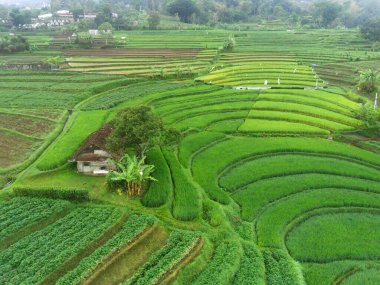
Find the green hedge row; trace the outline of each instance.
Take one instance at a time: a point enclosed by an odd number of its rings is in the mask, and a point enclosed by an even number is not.
[[[14,187],[14,194],[17,196],[25,196],[41,198],[61,199],[82,202],[90,200],[89,192],[87,190],[83,190],[66,188],[48,188],[18,187]]]
[[[172,213],[175,218],[179,220],[186,221],[190,221],[199,218],[201,214],[202,208],[201,202],[200,191],[199,187],[193,182],[192,178],[182,166],[179,162],[174,152],[168,149],[164,150],[164,155],[169,165],[171,172],[174,185],[174,189]]]
[[[162,153],[159,148],[155,148],[150,151],[148,155],[148,163],[155,166],[155,170],[153,176],[158,180],[151,183],[148,190],[144,195],[141,201],[144,206],[149,207],[158,207],[164,205],[169,200],[169,196],[173,189],[170,170]]]

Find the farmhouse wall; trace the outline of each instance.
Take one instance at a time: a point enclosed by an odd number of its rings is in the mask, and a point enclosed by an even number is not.
[[[114,169],[114,165],[106,162],[101,162],[95,161],[91,162],[79,161],[77,163],[77,168],[78,172],[85,173],[93,173],[94,171],[105,170]]]

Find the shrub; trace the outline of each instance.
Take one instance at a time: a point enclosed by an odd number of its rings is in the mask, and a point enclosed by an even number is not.
[[[225,41],[223,45],[223,50],[226,51],[232,51],[236,45],[236,42],[234,38],[235,37],[229,36]]]
[[[12,53],[22,51],[29,50],[29,44],[26,38],[19,36],[14,36],[8,37],[10,36],[3,36],[5,37],[0,37],[0,53]]]

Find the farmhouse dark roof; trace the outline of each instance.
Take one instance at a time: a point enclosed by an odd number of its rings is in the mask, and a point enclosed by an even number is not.
[[[111,157],[103,155],[92,153],[83,153],[79,155],[78,155],[75,160],[77,161],[94,162],[94,161],[103,162],[109,158]]]
[[[102,150],[107,151],[106,140],[112,131],[112,128],[110,124],[107,124],[89,136],[80,147],[73,156],[72,159],[74,161],[78,161],[78,159],[80,159],[79,161],[83,161],[84,155],[91,154],[93,154],[92,159],[96,158],[95,157],[94,151],[97,150]],[[101,155],[95,155],[100,159]],[[87,160],[90,161],[97,161],[95,160]]]

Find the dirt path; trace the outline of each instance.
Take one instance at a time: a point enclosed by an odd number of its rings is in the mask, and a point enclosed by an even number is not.
[[[128,278],[133,275],[133,273],[149,259],[150,255],[162,247],[166,242],[168,234],[163,230],[157,226],[154,226],[151,230],[147,231],[134,243],[129,245],[121,251],[110,260],[103,267],[99,269],[89,278],[80,284],[83,285],[110,285],[119,284]]]

